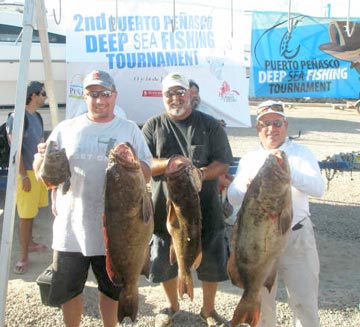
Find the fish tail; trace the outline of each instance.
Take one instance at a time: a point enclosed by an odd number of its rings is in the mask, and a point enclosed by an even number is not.
[[[234,327],[240,324],[244,323],[248,324],[252,327],[256,327],[260,318],[260,311],[261,305],[260,300],[254,300],[252,297],[248,298],[244,292],[244,294],[241,299],[234,312],[231,324],[232,327]]]
[[[136,287],[132,292],[129,292],[125,289],[122,290],[119,297],[118,308],[118,322],[121,323],[125,317],[130,317],[133,323],[134,322],[136,318],[138,310],[138,291]]]
[[[193,292],[194,294],[193,285],[193,281],[191,275],[189,274],[190,275],[183,276],[179,275],[178,280],[178,291],[180,298],[182,298],[184,294],[188,294],[188,295],[192,302],[193,298]]]

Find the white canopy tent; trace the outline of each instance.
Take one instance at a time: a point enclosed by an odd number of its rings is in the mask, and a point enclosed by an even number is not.
[[[43,59],[45,76],[45,82],[46,88],[49,98],[51,121],[53,128],[58,122],[58,110],[54,92],[48,36],[44,0],[25,0],[24,4],[23,25],[21,52],[15,103],[14,127],[12,135],[12,140],[5,201],[3,227],[1,240],[0,259],[0,326],[4,326],[6,300],[13,235],[15,215],[17,176],[19,169],[19,163],[21,150],[25,109],[27,85],[28,79],[28,70],[30,59],[33,31],[36,22],[39,33]]]

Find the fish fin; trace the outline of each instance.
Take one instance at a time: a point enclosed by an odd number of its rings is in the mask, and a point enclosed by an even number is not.
[[[176,227],[174,228],[179,228],[179,225],[175,210],[175,207],[172,201],[168,201],[167,206],[167,212],[168,210],[167,219],[167,228],[169,233],[171,234],[171,228]]]
[[[147,223],[152,220],[153,216],[153,206],[151,198],[149,193],[147,192],[144,197],[143,200],[142,207],[143,213],[143,217],[144,223]]]
[[[170,259],[170,264],[173,265],[177,262],[177,260],[175,248],[173,243],[171,243],[169,251]]]
[[[192,302],[194,293],[193,286],[193,282],[191,274],[184,276],[182,276],[179,272],[178,279],[178,293],[180,298],[184,298],[183,297],[184,294],[188,294],[188,295]]]
[[[272,289],[275,282],[275,281],[277,274],[277,266],[275,263],[271,271],[271,272],[267,278],[264,284],[264,286],[268,289],[269,293],[270,293]]]
[[[232,284],[240,288],[244,289],[244,285],[240,275],[236,267],[235,259],[235,255],[233,251],[230,254],[227,265],[227,271]]]
[[[260,299],[254,300],[252,296],[248,296],[249,293],[244,292],[244,293],[241,299],[234,312],[232,320],[232,326],[236,326],[240,324],[248,324],[252,327],[256,327],[260,318],[261,303]]]
[[[200,251],[198,255],[195,259],[191,267],[193,269],[197,269],[201,263],[202,257],[202,251]]]
[[[70,188],[71,185],[70,180],[71,176],[68,176],[64,183],[63,182],[62,189],[62,193],[63,195],[67,193]]]
[[[143,275],[147,277],[145,278],[149,278],[150,270],[150,250],[149,246],[146,250],[144,261],[143,267],[142,268],[141,275]]]
[[[282,235],[287,233],[289,230],[291,226],[292,218],[292,209],[290,208],[286,208],[286,209],[282,211],[280,217],[279,222],[279,226],[280,232]]]
[[[115,284],[114,280],[115,278],[115,272],[114,272],[111,260],[108,254],[108,234],[106,228],[106,216],[104,213],[102,217],[103,225],[103,230],[104,240],[106,251],[106,270],[109,277],[114,283]]]
[[[135,287],[131,290],[124,288],[121,292],[119,297],[118,308],[118,322],[121,323],[125,317],[130,317],[133,323],[134,322],[136,318],[138,311],[138,289],[139,288]]]
[[[106,256],[106,270],[108,275],[110,279],[113,283],[113,284],[118,285],[118,283],[116,281],[115,272],[114,272],[112,264],[109,256],[107,254]]]
[[[168,210],[167,221],[166,223],[168,231],[171,236],[172,232],[173,227],[174,228],[178,228],[178,222],[175,211],[174,207],[171,201],[168,201]],[[177,261],[175,248],[173,242],[171,242],[169,252],[169,256],[170,264],[173,265]]]

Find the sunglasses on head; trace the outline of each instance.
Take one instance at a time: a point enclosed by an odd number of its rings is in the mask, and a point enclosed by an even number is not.
[[[273,105],[261,107],[257,109],[257,115],[259,115],[270,110],[274,111],[275,112],[284,112],[284,108],[283,108],[282,104],[271,104]]]
[[[285,121],[286,120],[280,119],[276,119],[272,121],[267,120],[263,121],[258,121],[258,124],[261,128],[265,128],[271,126],[278,128],[282,126]]]
[[[106,91],[89,91],[84,94],[93,98],[98,98],[100,96],[102,98],[108,98],[112,96],[113,92],[109,90],[104,90]]]
[[[178,89],[174,91],[172,90],[168,91],[167,90],[164,94],[166,98],[172,98],[174,95],[182,97],[185,96],[186,92],[186,90],[184,89]]]

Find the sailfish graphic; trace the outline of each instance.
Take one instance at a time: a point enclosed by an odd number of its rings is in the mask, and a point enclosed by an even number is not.
[[[328,29],[331,42],[320,45],[319,48],[322,51],[338,59],[351,62],[351,68],[355,68],[359,74],[360,72],[360,24],[357,22],[349,22],[349,27],[350,31],[348,36],[347,29],[347,21],[337,21],[329,23]]]

